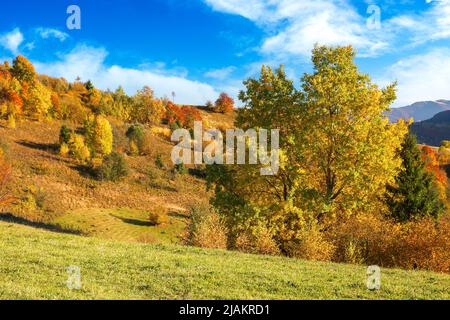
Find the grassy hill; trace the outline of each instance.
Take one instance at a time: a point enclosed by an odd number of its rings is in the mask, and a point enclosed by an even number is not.
[[[0,213],[0,220],[13,218],[17,221],[31,225],[114,240],[150,243],[179,243],[184,232],[187,221],[186,214],[190,206],[207,203],[210,196],[205,187],[205,182],[194,173],[172,174],[173,165],[170,156],[173,145],[162,132],[169,129],[162,127],[152,128],[151,152],[147,156],[127,157],[127,161],[131,170],[129,176],[119,182],[96,181],[84,168],[71,158],[59,156],[57,142],[62,121],[39,122],[24,120],[17,124],[17,129],[9,129],[4,122],[0,121],[0,145],[6,149],[8,160],[13,166],[13,175],[9,190],[18,198],[15,204],[3,209]],[[232,126],[234,116],[214,113],[200,109],[203,118],[211,127],[222,125]],[[157,227],[148,222],[148,213],[162,208],[169,211],[169,222]],[[126,125],[111,119],[115,135],[115,143],[124,149],[128,146],[125,136]],[[161,168],[156,165],[156,159],[159,155],[165,167]]]
[[[216,250],[205,250],[174,245],[153,244],[149,245],[125,242],[116,242],[79,236],[55,233],[7,222],[0,222],[0,299],[450,299],[450,276],[433,273],[382,269],[382,289],[371,293],[366,287],[366,267],[359,266],[311,262],[278,257],[259,256]],[[66,285],[68,275],[66,269],[70,266],[80,266],[82,290],[69,290]]]

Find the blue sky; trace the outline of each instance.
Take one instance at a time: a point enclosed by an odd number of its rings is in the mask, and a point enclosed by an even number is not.
[[[303,73],[310,71],[310,52],[315,43],[336,45],[351,44],[358,50],[357,62],[361,70],[370,74],[377,83],[384,85],[395,80],[399,81],[398,107],[422,100],[450,99],[450,0],[378,0],[374,1],[328,0],[84,0],[21,0],[20,5],[15,1],[7,0],[2,2],[2,18],[0,22],[0,59],[9,60],[19,53],[27,56],[36,66],[39,72],[64,77],[72,81],[78,76],[85,80],[91,79],[101,89],[113,89],[121,85],[131,94],[144,85],[150,85],[158,96],[170,96],[172,91],[176,91],[176,103],[201,104],[209,99],[214,100],[222,90],[235,96],[242,87],[242,79],[257,75],[262,63],[274,66],[285,64],[288,74],[298,82]],[[69,30],[65,23],[69,16],[66,12],[68,5],[77,5],[81,10],[81,30]]]

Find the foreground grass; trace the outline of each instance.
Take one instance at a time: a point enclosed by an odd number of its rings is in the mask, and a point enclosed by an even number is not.
[[[172,245],[151,245],[113,242],[105,240],[53,233],[0,221],[0,299],[450,299],[450,276],[425,272],[412,272],[386,269],[382,271],[382,290],[373,293],[366,289],[366,267],[357,266],[309,262],[277,257],[256,256],[224,251],[204,250]],[[66,268],[72,265],[81,267],[82,290],[69,290],[66,285],[67,275]]]

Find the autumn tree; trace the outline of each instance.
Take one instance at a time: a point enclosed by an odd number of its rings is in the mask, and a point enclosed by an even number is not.
[[[17,79],[22,82],[26,82],[30,84],[31,84],[36,80],[37,74],[33,66],[30,61],[21,55],[20,55],[15,58],[13,62],[13,66],[11,72],[13,76]]]
[[[227,94],[223,92],[224,93],[221,93],[215,104],[215,106],[214,110],[219,113],[228,113],[234,110],[234,100]]]
[[[94,157],[97,155],[103,156],[111,154],[113,147],[113,135],[112,128],[108,120],[102,116],[98,115],[99,116],[92,117],[85,122],[86,139],[86,143],[90,149],[91,153]]]
[[[339,215],[380,210],[387,183],[393,182],[402,162],[396,155],[407,129],[405,122],[390,124],[385,114],[395,97],[395,84],[382,89],[371,82],[369,76],[359,72],[354,61],[355,51],[350,47],[315,47],[312,59],[314,67],[313,72],[303,76],[301,89],[296,89],[292,80],[288,80],[282,67],[274,72],[271,68],[263,67],[259,79],[250,79],[244,82],[246,89],[239,96],[245,106],[237,110],[236,127],[247,130],[251,128],[280,129],[280,170],[274,176],[261,176],[258,166],[245,165],[223,166],[218,165],[208,168],[208,182],[216,191],[213,203],[226,217],[230,228],[241,225],[259,225],[263,223],[282,247],[291,240],[300,239],[303,230],[317,224],[326,229]]]
[[[445,170],[441,167],[438,154],[432,148],[428,146],[424,146],[421,150],[421,157],[425,164],[426,171],[430,173],[433,177],[435,186],[442,200],[445,201],[447,197],[448,182],[448,178]]]
[[[164,107],[163,102],[159,99],[154,98],[153,90],[146,86],[141,90],[137,92],[137,93],[133,98],[133,111],[131,115],[134,121],[142,123],[159,123],[164,113]]]

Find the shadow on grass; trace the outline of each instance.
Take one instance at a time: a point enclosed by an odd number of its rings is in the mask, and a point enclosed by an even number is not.
[[[9,213],[2,213],[0,216],[0,221],[10,223],[28,226],[36,228],[54,232],[70,234],[75,235],[83,235],[82,231],[65,228],[61,226],[40,222],[36,222],[30,221],[24,218],[17,217]]]
[[[22,140],[17,142],[18,144],[32,149],[44,151],[49,152],[57,152],[58,150],[58,145],[56,144],[48,144],[31,142],[31,141]]]
[[[111,216],[120,220],[125,223],[130,224],[137,226],[155,226],[157,225],[149,221],[145,221],[131,218],[126,218],[111,214]]]

